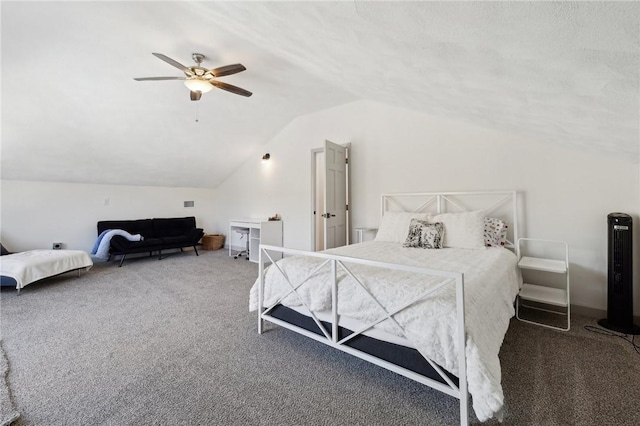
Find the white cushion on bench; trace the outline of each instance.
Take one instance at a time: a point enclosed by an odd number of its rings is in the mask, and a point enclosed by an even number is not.
[[[0,257],[0,275],[11,277],[16,280],[16,288],[20,289],[29,284],[36,281],[70,271],[83,268],[89,268],[93,265],[93,261],[87,252],[79,250],[30,250]]]

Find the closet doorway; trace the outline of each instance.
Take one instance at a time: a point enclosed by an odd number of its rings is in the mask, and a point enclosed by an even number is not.
[[[314,251],[318,251],[350,244],[350,222],[349,211],[350,187],[349,158],[350,144],[339,145],[326,140],[323,148],[314,149],[311,156],[312,210],[312,246]]]

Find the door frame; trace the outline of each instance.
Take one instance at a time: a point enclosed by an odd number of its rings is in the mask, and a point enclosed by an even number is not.
[[[316,185],[316,156],[319,152],[324,154],[324,147],[320,148],[315,148],[311,150],[310,163],[311,161],[311,207],[310,211],[311,233],[311,246],[310,251],[316,251],[316,217],[319,213],[315,211]],[[351,216],[350,212],[351,208],[351,186],[350,182],[351,148],[351,142],[343,144],[338,144],[345,148],[346,157],[348,160],[346,167],[347,205],[350,207],[347,209],[346,228],[346,244],[349,245],[351,241]]]

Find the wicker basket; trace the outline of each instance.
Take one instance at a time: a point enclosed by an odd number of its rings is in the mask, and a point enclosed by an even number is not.
[[[205,250],[216,250],[222,248],[224,245],[225,236],[221,234],[205,234],[202,238],[202,248]]]

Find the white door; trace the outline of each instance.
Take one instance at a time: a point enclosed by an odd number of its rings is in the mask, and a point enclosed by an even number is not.
[[[323,215],[325,224],[324,229],[324,249],[327,249],[346,245],[347,223],[346,211],[347,205],[346,178],[346,156],[345,147],[333,143],[325,140],[324,150],[325,164],[325,181],[324,208]]]

